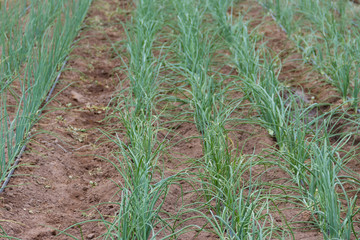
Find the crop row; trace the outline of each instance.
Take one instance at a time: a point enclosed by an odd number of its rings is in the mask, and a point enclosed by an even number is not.
[[[359,24],[359,7],[351,1],[333,1],[313,0],[299,1],[285,0],[287,1],[278,0],[276,1],[263,1],[263,4],[273,12],[276,19],[282,26],[291,39],[297,44],[298,48],[302,50],[303,58],[310,62],[317,70],[326,76],[328,81],[335,86],[338,90],[344,103],[349,103],[357,113],[359,106],[360,83],[359,68],[359,41],[360,33],[358,28]]]
[[[309,113],[316,105],[307,106],[291,94],[291,90],[282,86],[277,79],[272,65],[273,61],[266,56],[261,50],[250,49],[246,46],[255,45],[251,38],[245,38],[247,30],[245,30],[241,38],[236,38],[235,43],[239,48],[232,51],[235,56],[244,56],[247,52],[254,53],[243,58],[234,57],[240,74],[244,74],[243,79],[243,84],[245,91],[250,93],[250,99],[259,108],[259,116],[263,124],[276,139],[279,149],[276,154],[287,163],[286,170],[297,185],[301,194],[300,200],[312,214],[314,221],[320,228],[325,239],[350,239],[352,234],[356,237],[353,220],[357,213],[356,208],[356,196],[350,198],[345,191],[344,184],[351,182],[345,178],[350,177],[339,175],[348,160],[347,155],[340,155],[341,149],[349,139],[350,133],[334,144],[331,140],[331,121],[336,111],[314,117],[310,117]],[[243,68],[252,64],[254,66],[250,72]],[[230,29],[225,27],[221,29]]]
[[[31,128],[41,112],[45,98],[61,69],[67,56],[71,51],[73,42],[85,17],[91,1],[45,1],[35,0],[29,1],[24,0],[20,1],[9,1],[1,2],[0,9],[0,51],[1,55],[0,64],[0,93],[1,99],[0,107],[1,111],[0,116],[0,184],[4,181],[9,172],[14,169],[14,160],[28,140]]]
[[[162,66],[162,56],[156,57],[155,52],[154,42],[162,23],[162,17],[158,10],[158,1],[140,0],[135,5],[134,15],[130,22],[126,23],[127,29],[126,53],[122,53],[120,49],[116,50],[121,60],[124,64],[130,86],[121,90],[113,99],[115,106],[110,117],[120,124],[124,134],[115,133],[115,137],[109,133],[105,133],[116,148],[113,155],[116,160],[111,162],[123,180],[118,184],[120,201],[115,203],[119,208],[117,215],[112,221],[101,220],[107,230],[103,237],[107,239],[156,239],[161,232],[169,226],[161,219],[160,212],[170,184],[173,177],[165,178],[160,174],[158,162],[162,155],[167,141],[157,138],[160,130],[158,118],[155,108],[155,102],[159,94],[158,88],[160,81],[159,73]]]

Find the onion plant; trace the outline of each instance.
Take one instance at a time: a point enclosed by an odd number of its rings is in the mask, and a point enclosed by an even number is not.
[[[296,42],[303,53],[304,59],[314,65],[314,67],[327,77],[327,80],[337,88],[344,102],[349,102],[357,113],[358,110],[359,98],[359,66],[357,54],[359,47],[358,41],[360,33],[354,19],[360,12],[351,6],[353,3],[346,1],[338,1],[334,2],[321,0],[308,0],[304,1],[284,0],[275,0],[273,1],[263,1],[264,6],[270,9],[277,21],[282,26],[287,25],[294,26],[292,29],[285,27],[285,30],[291,39]]]
[[[25,61],[33,54],[34,46],[41,42],[43,37],[51,31],[52,25],[60,15],[66,2],[56,1],[45,2],[41,0],[33,0],[27,5],[27,1],[15,1],[17,2],[6,1],[6,4],[9,5],[9,9],[4,8],[2,16],[2,34],[1,38],[2,54],[2,74],[6,74],[10,76],[16,76],[19,72]]]
[[[153,52],[153,44],[155,39],[155,35],[159,30],[159,19],[157,19],[160,15],[156,13],[157,9],[156,8],[157,4],[156,1],[141,0],[136,3],[137,7],[135,11],[135,17],[134,21],[131,25],[131,30],[126,30],[128,39],[127,48],[129,55],[128,71],[134,97],[135,100],[138,101],[135,111],[146,110],[142,108],[153,102],[154,95],[156,91],[157,84],[155,80],[157,77],[159,67],[152,56]]]
[[[61,66],[72,48],[73,42],[90,5],[92,1],[48,1],[32,0],[29,6],[29,13],[22,17],[26,11],[25,6],[26,1],[21,1],[17,4],[10,4],[9,11],[14,11],[14,17],[19,17],[19,20],[9,16],[8,34],[1,34],[1,79],[0,128],[0,182],[2,182],[11,168],[15,158],[26,141],[31,128],[38,116],[40,108],[58,73]],[[6,12],[8,8],[2,8],[1,11]],[[2,17],[1,23],[5,21]]]
[[[318,144],[311,144],[311,173],[312,173],[310,182],[309,191],[310,199],[314,201],[314,209],[313,214],[316,215],[316,220],[322,231],[325,239],[350,239],[352,227],[352,206],[347,206],[347,211],[344,220],[341,216],[341,205],[342,205],[338,196],[340,194],[336,191],[339,187],[343,191],[345,196],[347,195],[338,175],[342,165],[341,159],[337,151],[340,145],[332,147],[326,135],[324,140]],[[346,199],[348,204],[351,203]]]
[[[303,194],[301,200],[306,202],[305,206],[311,211],[326,239],[341,238],[349,239],[352,227],[353,208],[351,204],[355,201],[348,199],[344,190],[346,214],[345,220],[341,218],[342,207],[339,201],[337,190],[337,185],[343,188],[338,176],[342,163],[334,159],[338,154],[339,148],[333,148],[330,144],[328,138],[323,138],[321,133],[328,131],[325,127],[318,128],[320,117],[308,118],[309,112],[314,106],[304,107],[301,100],[292,95],[290,90],[281,86],[277,79],[277,75],[274,70],[273,62],[266,52],[262,50],[260,45],[255,52],[255,42],[249,35],[245,25],[236,25],[234,28],[232,41],[228,41],[229,48],[234,62],[242,79],[240,86],[255,105],[262,124],[277,141],[279,156],[285,160],[287,170],[299,188],[299,192]],[[309,136],[314,133],[314,126],[316,134],[311,141]],[[309,199],[313,200],[311,206],[307,203]],[[236,32],[245,32],[244,34],[236,34]],[[319,183],[322,189],[320,194]],[[320,139],[326,139],[325,143]],[[287,99],[283,98],[287,95]],[[310,163],[306,162],[310,159]]]
[[[270,222],[264,216],[264,212],[267,212],[266,204],[262,204],[259,209],[260,195],[259,192],[250,190],[250,194],[245,194],[244,190],[245,188],[240,188],[240,192],[233,191],[232,196],[234,196],[234,201],[232,201],[231,205],[226,205],[221,213],[217,215],[213,215],[213,219],[218,220],[213,223],[214,227],[221,239],[232,239],[236,240],[249,239],[272,239],[273,226],[270,218]],[[271,226],[266,226],[268,224]]]
[[[118,109],[118,118],[124,125],[126,130],[127,144],[118,136],[110,139],[117,145],[119,153],[114,155],[118,161],[113,163],[116,168],[123,179],[123,183],[119,184],[121,201],[117,204],[120,208],[114,220],[110,222],[103,220],[107,230],[103,239],[156,239],[159,233],[163,230],[168,227],[164,222],[160,216],[161,209],[167,194],[168,186],[171,182],[172,177],[159,179],[156,177],[162,174],[157,171],[157,163],[165,147],[165,141],[158,141],[157,136],[158,129],[155,116],[150,115],[144,118],[134,114],[130,109]]]
[[[201,30],[202,16],[200,8],[195,1],[188,1],[175,2],[178,16],[178,28],[180,33],[178,38],[180,54],[179,58],[181,62],[178,70],[183,72],[191,89],[183,89],[189,93],[191,106],[194,111],[192,114],[194,118],[198,131],[202,134],[203,142],[203,152],[205,156],[205,160],[207,167],[215,170],[220,177],[222,174],[219,169],[229,165],[227,154],[219,156],[227,151],[227,141],[224,126],[227,120],[227,114],[223,111],[224,109],[222,96],[215,90],[221,86],[214,77],[210,75],[209,68],[211,48],[211,43],[206,36]],[[219,187],[221,184],[213,182],[215,187]],[[219,177],[213,176],[215,182]],[[223,121],[218,121],[221,117]],[[226,161],[221,163],[222,159]]]
[[[192,112],[189,113],[193,116],[198,130],[201,136],[204,157],[199,161],[201,169],[199,173],[200,179],[206,199],[216,205],[208,210],[213,211],[213,218],[209,220],[213,225],[220,238],[241,239],[262,229],[261,225],[251,225],[252,217],[256,216],[255,209],[260,201],[257,197],[258,191],[253,188],[249,188],[243,183],[242,174],[248,170],[240,154],[231,148],[231,141],[228,135],[228,131],[225,126],[231,120],[231,116],[242,100],[238,99],[228,102],[227,93],[232,86],[226,84],[220,74],[211,71],[211,56],[215,50],[216,40],[209,37],[210,33],[204,27],[203,15],[206,11],[196,2],[187,0],[174,2],[177,13],[177,29],[179,33],[177,40],[179,48],[178,59],[180,63],[176,65],[176,70],[182,74],[186,80],[187,86],[182,88],[187,94]],[[206,4],[215,15],[226,9],[223,2],[213,2]],[[228,21],[221,15],[217,20],[222,21],[219,26]],[[256,239],[261,239],[260,234]]]
[[[115,218],[112,222],[103,221],[107,228],[105,239],[156,239],[159,233],[169,226],[160,218],[161,207],[165,200],[171,178],[162,178],[162,173],[157,171],[158,167],[158,161],[165,147],[165,140],[158,140],[158,133],[160,129],[158,125],[158,118],[155,114],[155,102],[158,95],[159,74],[162,64],[161,57],[155,57],[153,44],[160,26],[161,18],[158,9],[157,1],[147,0],[136,1],[135,15],[127,32],[128,41],[127,45],[128,57],[127,65],[128,75],[131,84],[129,89],[125,89],[122,96],[126,98],[118,102],[118,106],[112,115],[124,126],[126,141],[118,136],[109,138],[118,146],[118,153],[114,153],[118,161],[114,165],[123,178],[123,182],[119,185],[121,192],[121,200],[118,204],[120,209]]]
[[[136,113],[133,108],[134,100],[130,97],[124,100],[127,106],[123,107],[119,106],[115,108],[111,117],[118,120],[124,127],[125,134],[117,133],[114,136],[109,133],[104,133],[114,145],[116,149],[111,156],[117,160],[110,162],[114,167],[122,178],[121,182],[117,183],[120,201],[103,203],[102,204],[109,204],[118,206],[118,211],[114,217],[110,220],[103,216],[99,219],[81,222],[69,227],[63,231],[61,233],[76,239],[76,237],[69,234],[65,231],[80,225],[95,221],[100,223],[107,228],[105,232],[98,235],[103,239],[158,239],[161,233],[163,237],[166,233],[165,230],[171,229],[166,221],[160,214],[168,192],[169,186],[173,181],[174,176],[164,178],[161,172],[158,163],[166,147],[166,140],[158,140],[158,132],[162,130],[158,126],[158,118],[150,112],[147,117],[142,113]],[[144,109],[152,110],[152,106],[144,106]]]
[[[211,45],[211,40],[207,38],[207,36],[200,31],[203,13],[200,9],[196,2],[190,1],[179,1],[174,3],[178,14],[177,17],[178,28],[180,33],[178,38],[179,50],[179,58],[181,62],[180,66],[178,67],[185,75],[191,88],[189,92],[192,98],[191,105],[195,110],[195,122],[200,133],[204,132],[211,119],[214,105],[214,96],[216,85],[213,77],[208,75],[210,60],[210,55],[212,52]]]
[[[227,0],[221,1],[211,0],[207,0],[208,8],[215,19],[215,21],[218,26],[219,31],[221,36],[228,41],[232,41],[231,36],[232,38],[232,29],[229,23],[233,22],[232,21],[232,11],[230,15],[229,13],[228,15],[228,10],[230,9],[232,10],[231,5],[233,4],[234,0]]]
[[[324,239],[350,239],[352,234],[356,236],[353,226],[354,223],[353,218],[355,213],[354,209],[356,198],[349,198],[345,190],[344,185],[351,176],[340,175],[340,170],[344,169],[349,156],[346,154],[340,157],[341,148],[348,141],[349,137],[340,138],[341,140],[335,145],[330,143],[330,139],[328,123],[332,116],[326,114],[311,118],[306,117],[307,111],[295,112],[293,122],[288,125],[286,132],[291,133],[286,139],[289,141],[285,142],[286,151],[280,151],[276,154],[287,162],[290,168],[284,168],[292,178],[298,187],[298,191],[301,195],[300,200],[304,205],[304,207],[312,213],[313,219],[324,235]],[[351,180],[349,184],[355,184]]]

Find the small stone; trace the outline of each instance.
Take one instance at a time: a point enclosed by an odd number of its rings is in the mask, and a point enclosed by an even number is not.
[[[12,210],[11,209],[11,207],[7,204],[3,206],[5,207],[4,208],[8,211]]]
[[[87,239],[92,239],[96,236],[94,235],[96,234],[92,233],[87,235]]]
[[[94,186],[93,187],[97,186],[97,183],[93,181],[89,181],[90,185]]]
[[[84,102],[84,98],[81,94],[77,92],[72,90],[71,93],[73,101],[74,100],[81,103]]]

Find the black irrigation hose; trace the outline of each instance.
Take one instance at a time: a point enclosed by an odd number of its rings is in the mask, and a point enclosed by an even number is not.
[[[63,64],[57,77],[51,89],[50,90],[48,95],[45,101],[47,103],[49,100],[56,86],[56,85],[58,82],[62,72],[66,65],[68,60],[68,58],[66,58]]]
[[[278,25],[285,34],[293,41],[293,40],[288,33],[284,26],[279,22],[277,20],[273,13],[273,11],[265,5],[259,1],[257,2],[265,9],[269,12],[272,18]],[[311,64],[315,66],[320,69],[319,65],[316,62],[313,58],[310,58]],[[334,82],[332,78],[326,73],[324,71],[323,75],[331,82]],[[305,49],[301,46],[299,44],[298,48],[302,51],[305,52]],[[358,113],[360,113],[360,109],[358,109]]]
[[[15,169],[19,162],[26,148],[26,142],[23,147],[21,149],[19,153],[16,158],[16,160],[13,165],[11,170],[5,180],[0,190],[0,194],[4,191],[12,176],[15,170]],[[45,98],[45,102],[46,104],[49,100],[56,86],[65,67],[68,60],[68,58],[66,58],[55,81],[50,90],[46,99]],[[38,118],[40,116],[41,112],[41,110],[38,114]],[[29,135],[26,137],[29,138],[30,136],[30,132]],[[31,126],[30,130],[32,128]]]

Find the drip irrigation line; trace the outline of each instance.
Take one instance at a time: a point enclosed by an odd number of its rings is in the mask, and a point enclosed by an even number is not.
[[[68,57],[67,57],[64,62],[56,79],[51,89],[50,90],[48,95],[45,101],[47,103],[49,100],[56,86],[56,85],[58,82],[62,72],[66,65],[68,60]]]
[[[28,144],[25,143],[18,154],[14,163],[11,170],[5,180],[0,190],[0,194],[4,191],[12,176],[15,170],[15,169],[19,162],[26,148],[26,145]],[[45,100],[45,102],[46,104],[49,100],[55,88],[66,65],[68,60],[68,57],[67,57],[64,62],[60,70],[58,75],[57,75],[56,79]],[[27,139],[29,139],[30,135],[30,132],[26,138]],[[41,110],[38,114],[38,118],[41,114]],[[33,125],[29,128],[31,129],[33,126]]]
[[[4,182],[0,190],[0,195],[3,192],[7,185],[10,180],[11,177],[15,170],[15,168],[19,162],[22,155],[26,148],[26,143],[21,149],[20,153],[19,154],[16,159],[16,160],[13,165],[12,168]]]

